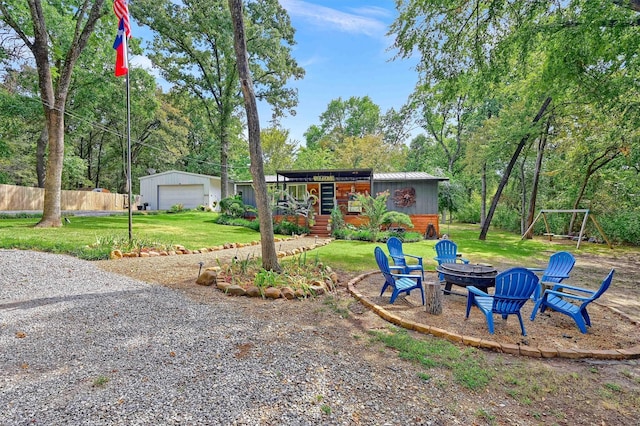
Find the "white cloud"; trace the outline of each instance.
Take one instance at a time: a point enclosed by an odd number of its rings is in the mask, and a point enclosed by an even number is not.
[[[144,69],[154,74],[157,74],[157,70],[154,70],[151,60],[147,56],[141,55],[130,55],[129,61],[133,66]]]
[[[133,55],[129,58],[129,62],[131,66],[144,69],[154,76],[157,83],[165,92],[172,86],[165,80],[164,80],[160,74],[160,70],[154,67],[151,60],[147,56],[143,55]]]
[[[318,55],[314,55],[305,59],[301,62],[298,63],[298,65],[304,68],[306,68],[314,64],[326,62],[329,59]]]
[[[369,6],[365,7],[355,8],[350,9],[359,15],[376,16],[383,18],[388,18],[392,16],[389,10],[381,7],[375,6]]]
[[[376,7],[360,9],[353,9],[355,13],[349,13],[299,0],[281,0],[281,4],[288,12],[292,17],[295,16],[312,24],[328,29],[354,34],[362,34],[375,37],[384,35],[387,31],[385,23],[368,15],[380,16],[384,10]]]

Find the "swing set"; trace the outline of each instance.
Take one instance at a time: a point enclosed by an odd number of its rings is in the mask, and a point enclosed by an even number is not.
[[[546,233],[543,234],[548,237],[550,242],[554,237],[559,238],[575,238],[570,235],[558,235],[550,231],[550,227],[546,215],[548,213],[569,213],[573,214],[580,213],[584,214],[579,234],[577,238],[577,244],[576,249],[580,248],[580,244],[582,240],[588,218],[592,218],[591,219],[596,228],[607,244],[609,248],[613,248],[601,227],[592,213],[590,216],[588,209],[575,209],[559,210],[541,209],[538,214],[529,227],[523,234],[521,240],[531,231],[540,217],[542,217],[544,221],[546,229]]]

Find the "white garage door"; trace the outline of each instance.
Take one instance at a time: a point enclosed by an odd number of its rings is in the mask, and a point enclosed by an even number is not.
[[[204,196],[204,185],[162,185],[158,187],[159,194],[158,209],[161,210],[168,210],[174,205],[181,204],[188,209],[197,207],[203,204]]]

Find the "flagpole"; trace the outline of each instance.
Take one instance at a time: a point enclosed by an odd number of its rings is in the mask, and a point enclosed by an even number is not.
[[[129,243],[131,244],[133,239],[132,226],[132,192],[131,171],[132,167],[131,154],[130,106],[130,88],[128,64],[128,38],[131,37],[129,14],[127,0],[113,0],[113,8],[115,15],[119,18],[118,32],[113,47],[117,51],[116,60],[115,77],[125,76],[126,96],[126,138],[127,146],[126,151],[127,161],[125,173],[126,177],[126,188],[128,199],[128,231]]]
[[[129,74],[128,70],[125,77],[126,87],[126,128],[127,150],[127,169],[126,173],[127,177],[127,187],[129,203],[128,204],[128,231],[129,243],[132,243],[133,238],[132,229],[132,187],[131,170],[132,166],[131,157],[131,141],[130,118],[130,93]],[[127,56],[128,58],[128,43],[125,36],[124,38],[125,46]]]

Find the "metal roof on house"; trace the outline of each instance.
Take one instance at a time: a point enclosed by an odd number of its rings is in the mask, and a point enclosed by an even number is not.
[[[276,183],[277,181],[277,176],[275,175],[265,175],[265,179],[266,183]],[[249,179],[250,180],[236,180],[235,183],[238,184],[245,184],[247,185],[252,184],[253,180]]]
[[[289,179],[310,179],[316,176],[332,176],[338,178],[366,179],[370,179],[373,173],[373,169],[326,169],[324,170],[284,170],[276,171],[277,175]]]
[[[424,172],[392,172],[390,173],[373,173],[373,181],[392,181],[415,180],[432,180],[445,181],[450,179],[446,177],[437,177]]]
[[[278,171],[277,174],[288,178],[305,176],[309,177],[321,175],[337,175],[342,177],[355,176],[360,176],[360,178],[368,175],[365,173],[372,173],[374,181],[406,181],[429,180],[446,181],[450,179],[446,177],[437,177],[424,172],[403,172],[381,173],[374,173],[369,169],[354,169],[350,170],[316,170]],[[278,175],[265,175],[265,181],[268,183],[274,183],[278,182]],[[237,184],[250,184],[252,180],[236,181]],[[281,183],[286,180],[280,178]]]

